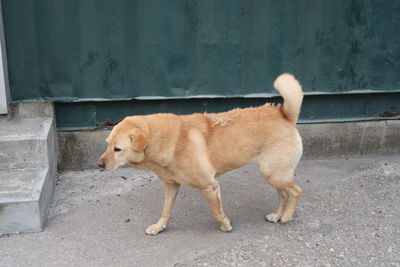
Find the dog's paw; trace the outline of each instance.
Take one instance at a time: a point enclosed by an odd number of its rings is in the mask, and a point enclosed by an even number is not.
[[[287,217],[283,216],[280,221],[282,222],[280,223],[286,223],[292,220],[292,216]]]
[[[162,231],[166,228],[166,226],[155,224],[151,225],[145,230],[145,232],[148,236],[149,235],[155,235]]]
[[[272,214],[268,214],[265,219],[266,219],[266,221],[275,223],[279,221],[281,219],[281,215],[280,217],[279,215],[275,213],[270,213]]]
[[[230,225],[225,224],[221,224],[220,226],[220,230],[223,232],[231,232],[232,228],[233,227],[229,224]]]
[[[231,232],[232,228],[232,224],[230,220],[227,217],[226,219],[222,224],[221,222],[220,229],[223,232]]]

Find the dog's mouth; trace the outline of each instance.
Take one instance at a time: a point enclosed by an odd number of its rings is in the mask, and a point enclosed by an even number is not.
[[[106,169],[109,171],[113,171],[119,168],[120,167],[124,166],[126,163],[121,163],[117,164],[113,165],[115,166],[111,166],[107,165]]]
[[[123,165],[116,165],[108,169],[111,171],[114,171],[115,170],[121,166]]]
[[[106,170],[112,170],[116,168],[117,167],[110,167],[110,164],[107,164],[107,162],[101,159],[100,158],[97,162],[97,164],[101,169]]]

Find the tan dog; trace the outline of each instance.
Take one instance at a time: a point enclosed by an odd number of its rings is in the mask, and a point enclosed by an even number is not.
[[[172,114],[157,114],[127,117],[115,126],[107,139],[108,147],[106,151],[97,162],[100,167],[108,169],[114,169],[127,163],[135,168],[153,171],[164,184],[165,198],[161,217],[158,222],[146,228],[146,234],[154,235],[165,229],[169,218],[171,209],[175,201],[180,185],[190,186],[200,190],[207,201],[214,218],[220,222],[220,231],[229,232],[232,228],[230,220],[224,213],[222,206],[220,190],[216,177],[224,173],[252,162],[257,162],[265,179],[278,191],[279,203],[275,212],[266,216],[266,220],[273,222],[280,221],[284,224],[291,219],[302,191],[300,187],[295,184],[293,178],[295,168],[302,156],[302,142],[295,125],[298,119],[303,97],[301,86],[297,80],[290,74],[282,74],[276,79],[274,86],[284,99],[283,105],[266,104],[255,108],[235,109],[227,112],[214,114],[196,114],[179,116]]]

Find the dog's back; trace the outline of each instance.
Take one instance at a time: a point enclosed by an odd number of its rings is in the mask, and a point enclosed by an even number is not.
[[[181,117],[185,125],[185,130],[192,129],[198,130],[204,138],[210,160],[216,171],[217,175],[242,166],[252,161],[257,161],[259,156],[267,151],[274,150],[292,150],[295,155],[301,154],[302,147],[300,138],[295,125],[299,116],[303,95],[301,87],[297,80],[290,74],[283,74],[276,79],[274,85],[277,91],[281,93],[284,99],[283,105],[277,105],[269,103],[259,107],[240,109],[236,109],[226,112],[221,113],[201,114],[194,114]]]

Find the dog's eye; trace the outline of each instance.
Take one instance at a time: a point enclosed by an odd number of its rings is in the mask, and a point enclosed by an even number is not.
[[[122,150],[121,149],[117,147],[115,147],[114,150],[114,152],[118,152]]]

